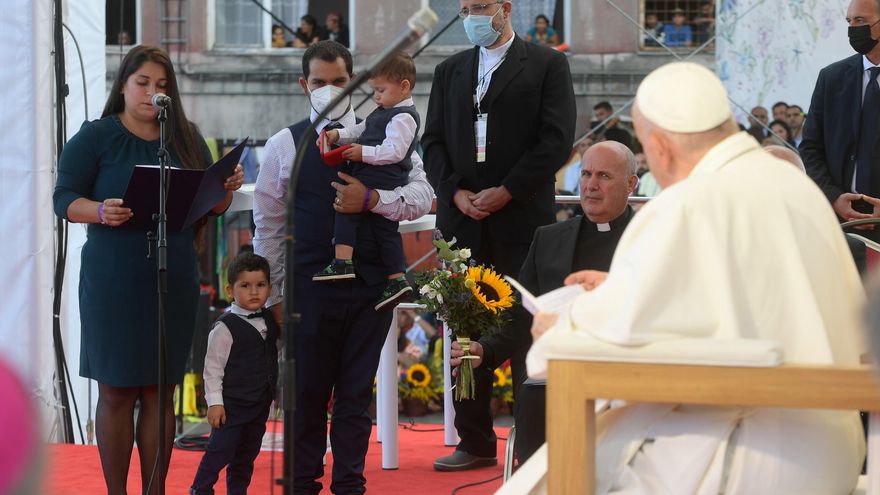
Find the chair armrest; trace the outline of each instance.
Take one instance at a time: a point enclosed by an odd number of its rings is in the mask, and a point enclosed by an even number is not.
[[[866,366],[841,367],[784,365],[773,368],[604,362],[551,359],[549,363],[547,397],[548,485],[549,493],[595,493],[595,446],[596,430],[594,404],[595,398],[620,399],[641,402],[684,403],[725,406],[780,407],[880,411],[880,392],[874,368]]]

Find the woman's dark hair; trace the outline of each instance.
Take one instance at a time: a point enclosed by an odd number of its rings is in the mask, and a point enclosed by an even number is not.
[[[135,73],[145,62],[153,62],[163,66],[166,73],[167,84],[164,93],[171,98],[171,105],[173,109],[169,114],[167,133],[167,147],[178,159],[183,168],[192,169],[204,169],[206,164],[198,142],[195,126],[187,120],[179,95],[179,91],[173,65],[167,53],[162,48],[146,45],[139,45],[132,48],[124,57],[111,88],[101,117],[123,113],[125,107],[125,102],[122,87],[131,75]]]
[[[775,125],[781,126],[785,130],[787,135],[786,142],[793,147],[796,147],[792,134],[791,130],[788,124],[781,120],[774,120],[768,124],[768,128],[772,129]]]
[[[547,23],[548,27],[552,24],[551,23],[549,19],[543,14],[538,14],[535,19],[535,23],[537,23],[538,20],[543,20]]]
[[[305,15],[301,17],[301,21],[305,21],[312,29],[314,35],[314,31],[317,26],[317,22],[315,18],[312,16],[308,14]]]

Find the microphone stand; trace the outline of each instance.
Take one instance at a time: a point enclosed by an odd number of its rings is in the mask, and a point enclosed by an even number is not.
[[[282,493],[294,495],[294,453],[293,448],[296,383],[295,366],[295,335],[302,316],[294,310],[295,269],[294,259],[295,233],[295,215],[296,193],[299,176],[309,139],[298,139],[294,163],[290,175],[286,196],[285,263],[283,320],[284,354],[281,364],[280,375],[284,389],[282,396],[283,422],[283,477],[276,483],[283,486]],[[400,49],[400,45],[408,42],[406,33],[376,56],[366,68],[347,84],[343,91],[328,104],[307,127],[303,135],[309,136],[316,131],[317,125],[325,119],[335,107],[362,85]],[[433,15],[433,11],[427,10]]]
[[[167,106],[159,109],[158,118],[160,129],[160,143],[157,155],[159,162],[159,212],[152,217],[157,224],[157,236],[151,232],[147,232],[148,242],[148,258],[151,258],[151,243],[156,242],[158,289],[158,389],[157,393],[158,411],[158,437],[156,459],[152,475],[145,495],[149,494],[151,484],[157,483],[157,495],[164,495],[165,491],[166,463],[166,437],[165,433],[166,423],[165,404],[167,400],[166,338],[167,267],[167,212],[168,176],[168,153],[166,147],[166,134]]]

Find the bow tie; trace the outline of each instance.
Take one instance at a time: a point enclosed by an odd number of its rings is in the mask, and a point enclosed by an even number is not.
[[[264,310],[259,310],[261,311],[256,312],[246,315],[246,318],[250,319],[257,318],[263,318],[265,315]]]

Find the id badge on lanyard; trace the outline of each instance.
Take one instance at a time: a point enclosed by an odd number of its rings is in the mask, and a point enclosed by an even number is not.
[[[476,163],[484,163],[486,159],[487,126],[488,114],[478,114],[474,126],[476,150]]]
[[[475,154],[477,163],[486,163],[487,128],[488,114],[483,112],[480,104],[482,100],[489,88],[489,77],[502,63],[506,57],[506,53],[487,71],[483,72],[483,61],[481,56],[480,63],[480,76],[474,96],[474,103],[477,110],[477,116],[474,124],[475,144]]]

